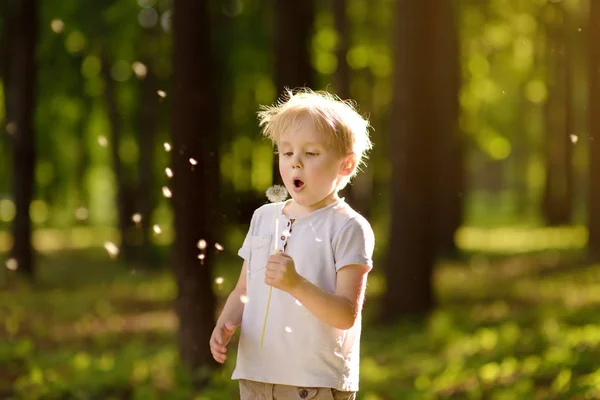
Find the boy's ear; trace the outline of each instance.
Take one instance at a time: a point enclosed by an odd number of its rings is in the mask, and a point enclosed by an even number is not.
[[[340,175],[344,176],[348,176],[352,174],[354,171],[357,164],[357,159],[355,154],[351,154],[347,156],[346,156],[340,168]]]

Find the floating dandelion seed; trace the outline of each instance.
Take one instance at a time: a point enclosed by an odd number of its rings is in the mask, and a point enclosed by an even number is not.
[[[205,258],[205,254],[199,254],[198,256],[198,260],[199,259],[203,261]]]
[[[136,61],[132,63],[132,69],[138,79],[142,79],[146,77],[147,73],[147,69],[146,65],[138,61]]]
[[[158,233],[159,235],[162,231],[159,225],[155,224],[154,226],[153,224],[153,232],[158,235]]]
[[[77,220],[82,221],[86,221],[89,215],[89,214],[88,210],[84,207],[79,207],[75,212],[75,216]]]
[[[132,215],[132,220],[136,225],[141,223],[142,219],[142,215],[140,213],[136,213]]]
[[[7,269],[14,271],[18,268],[18,263],[16,259],[14,258],[9,258],[6,262],[5,264]]]
[[[205,250],[207,246],[207,242],[203,239],[202,239],[198,241],[197,246],[200,250]]]
[[[292,329],[288,326],[286,326],[285,329],[286,332],[291,333],[292,331]]]
[[[119,253],[119,248],[112,242],[105,242],[104,245],[105,248],[111,258],[115,258]]]
[[[166,168],[165,171],[166,174],[168,178],[172,178],[173,176],[173,172],[170,168]]]
[[[245,295],[241,295],[240,297],[240,301],[245,304],[247,304],[249,300],[247,296]]]
[[[103,147],[107,147],[108,145],[108,141],[106,137],[104,136],[99,136],[97,140],[98,140],[99,145]]]
[[[171,145],[167,142],[166,142],[163,144],[165,151],[170,152],[171,150]]]
[[[574,144],[578,142],[578,136],[571,134],[570,137],[571,142]]]
[[[217,251],[222,251],[224,250],[223,246],[218,243],[215,243],[215,247]]]
[[[299,306],[303,306],[302,303],[297,300],[295,300],[295,303]]]
[[[7,122],[6,129],[7,133],[12,136],[13,135],[16,133],[17,129],[17,124],[14,122],[9,122],[8,124]]]
[[[224,280],[225,279],[221,277],[217,277],[215,280],[215,282],[219,285],[223,284]]]
[[[195,158],[190,158],[189,161],[191,165],[196,166],[197,164],[197,160],[193,159]]]
[[[172,193],[170,189],[168,187],[164,186],[163,185],[162,190],[163,196],[167,198],[171,198],[172,197]]]
[[[276,204],[275,234],[275,241],[274,253],[278,252],[278,244],[279,216],[279,203],[285,201],[288,195],[288,193],[284,186],[280,185],[273,185],[267,189],[266,194],[269,201]],[[270,305],[271,298],[272,292],[272,286],[270,286],[269,291],[266,308],[260,343],[260,348],[262,348],[264,339],[264,335],[266,327]]]
[[[162,90],[158,90],[157,92],[158,96],[159,96],[164,99],[166,96],[167,95],[165,91]]]
[[[54,19],[50,22],[50,26],[53,32],[54,31],[56,33],[61,33],[64,29],[64,23],[62,20],[58,19]]]

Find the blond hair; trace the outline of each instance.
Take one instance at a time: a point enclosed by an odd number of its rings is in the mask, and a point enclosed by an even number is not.
[[[286,88],[283,94],[275,105],[269,106],[261,106],[262,111],[258,112],[259,125],[262,129],[262,133],[276,145],[282,133],[298,127],[307,115],[311,119],[315,127],[326,139],[327,145],[334,149],[341,157],[354,154],[357,161],[356,166],[351,175],[344,177],[337,189],[342,190],[350,180],[357,174],[367,157],[367,152],[373,147],[369,137],[370,122],[356,112],[356,103],[350,100],[342,100],[333,94],[323,91],[313,91],[308,88],[300,88],[293,91]]]

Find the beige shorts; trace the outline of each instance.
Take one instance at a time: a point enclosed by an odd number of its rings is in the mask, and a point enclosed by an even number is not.
[[[303,399],[322,400],[355,400],[356,396],[356,392],[341,391],[332,388],[316,387],[299,387],[275,384],[271,384],[247,380],[239,379],[240,393],[241,400],[299,400]]]

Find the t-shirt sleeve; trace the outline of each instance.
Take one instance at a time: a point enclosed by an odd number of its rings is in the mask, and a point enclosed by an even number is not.
[[[372,268],[373,264],[372,258],[373,254],[375,240],[373,231],[369,223],[365,218],[358,216],[348,220],[341,229],[333,240],[333,247],[336,271],[345,266],[353,264],[359,264],[366,265]]]
[[[253,214],[250,225],[248,231],[241,248],[238,251],[238,255],[245,260],[249,260],[251,251],[251,240],[254,230],[256,223],[256,210]]]

